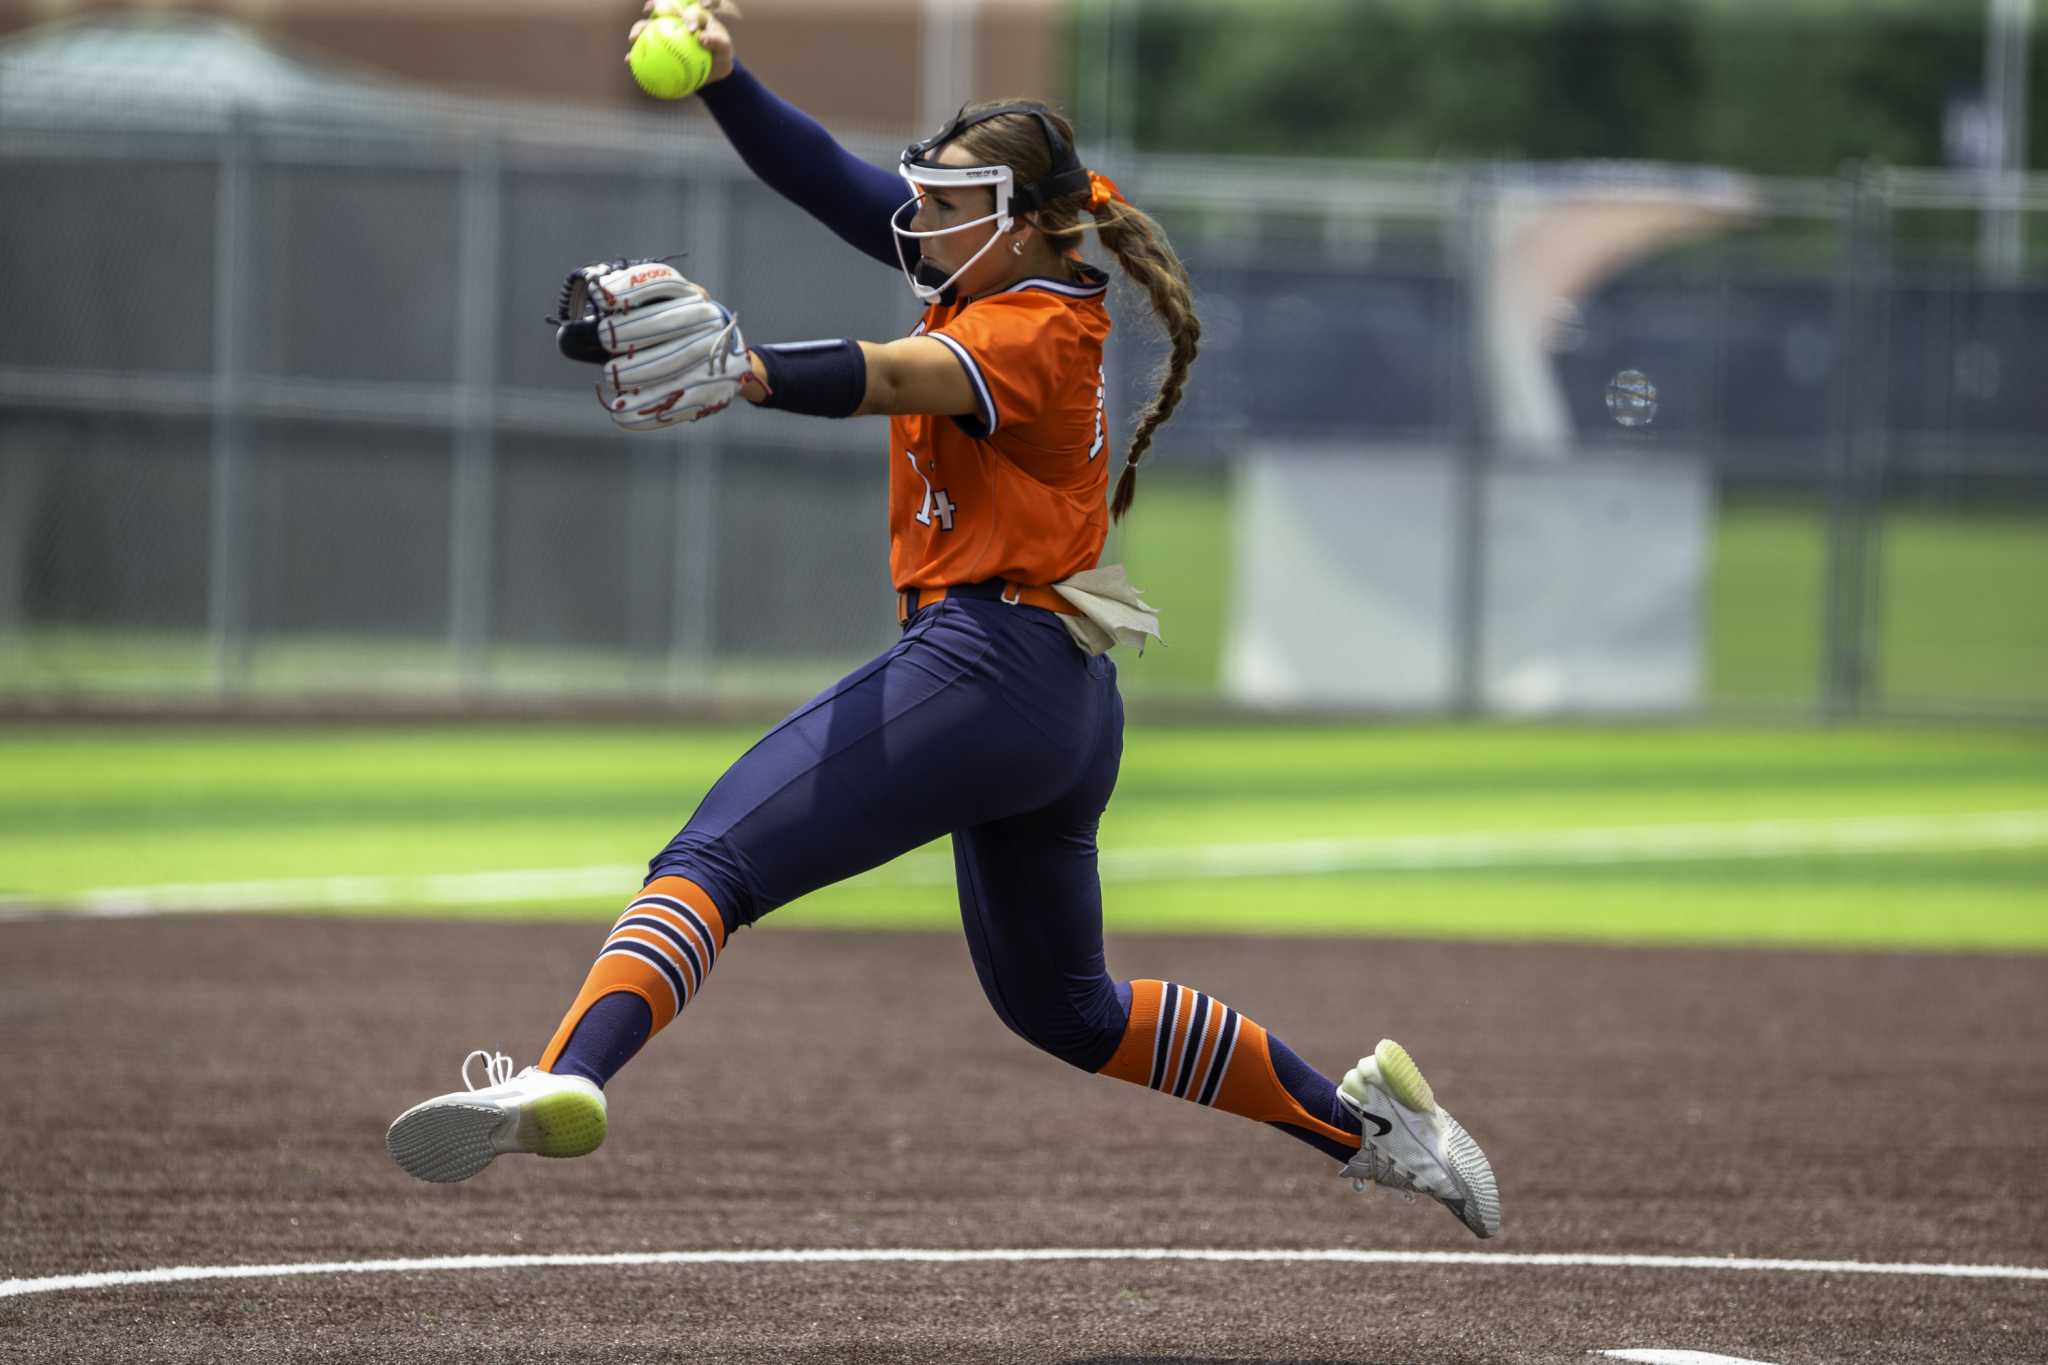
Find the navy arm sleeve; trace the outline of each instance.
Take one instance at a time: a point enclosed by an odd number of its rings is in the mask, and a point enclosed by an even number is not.
[[[842,148],[820,124],[771,92],[737,62],[728,78],[703,87],[698,95],[744,162],[764,183],[808,212],[855,248],[889,266],[899,264],[889,217],[910,195],[901,177],[863,161]]]

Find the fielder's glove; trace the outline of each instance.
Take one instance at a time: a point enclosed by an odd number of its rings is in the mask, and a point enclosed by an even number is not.
[[[667,427],[711,415],[727,407],[750,372],[746,346],[733,313],[661,261],[616,261],[589,264],[567,275],[555,317],[558,347],[566,357],[603,366],[603,377],[597,385],[598,396],[616,425],[630,431]]]

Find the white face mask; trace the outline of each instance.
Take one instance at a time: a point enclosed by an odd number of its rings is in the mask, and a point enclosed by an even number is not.
[[[906,155],[898,170],[913,191],[913,196],[892,214],[891,221],[899,262],[911,290],[925,304],[941,299],[973,265],[995,245],[999,238],[1015,226],[1010,210],[1014,176],[1007,165],[947,167],[915,163]],[[994,190],[994,211],[986,216],[948,228],[918,231],[901,226],[909,216],[914,214],[926,188],[948,189],[987,188]],[[934,286],[919,279],[922,260],[915,266],[905,251],[905,244],[977,228],[993,224],[987,241],[943,283]]]

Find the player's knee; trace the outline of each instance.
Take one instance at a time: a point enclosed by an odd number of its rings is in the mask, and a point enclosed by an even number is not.
[[[1107,975],[1092,982],[1068,984],[1065,989],[1042,998],[1030,1008],[1020,1010],[1013,1000],[1011,1011],[998,1010],[1010,1027],[1033,1045],[1071,1065],[1091,1073],[1100,1070],[1120,1044],[1127,1019],[1127,1005]]]
[[[650,861],[648,879],[664,876],[677,876],[691,880],[712,899],[731,930],[752,923],[773,906],[763,905],[739,861],[718,841],[693,838],[687,829]]]

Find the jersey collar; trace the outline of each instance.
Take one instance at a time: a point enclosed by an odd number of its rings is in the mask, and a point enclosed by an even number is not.
[[[1075,298],[1097,297],[1105,293],[1108,285],[1108,276],[1095,266],[1082,265],[1079,280],[1068,280],[1042,276],[1027,277],[993,293],[979,297],[997,297],[1012,293],[1037,290]]]

